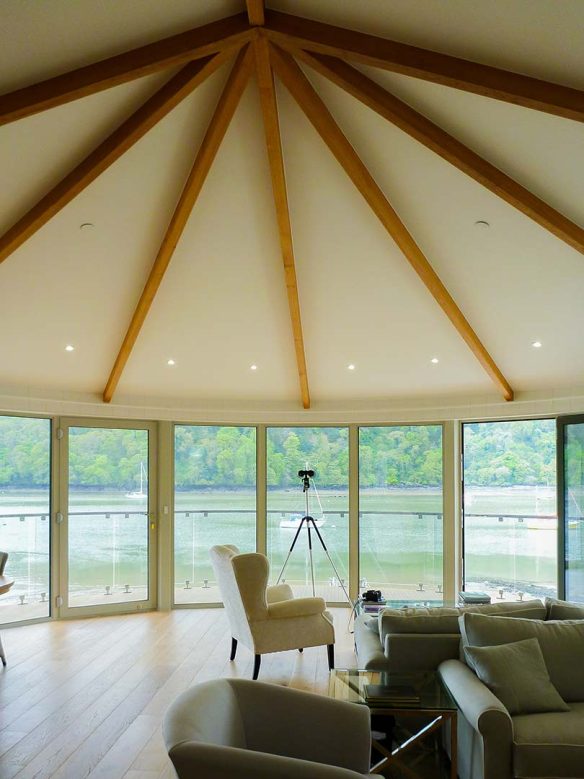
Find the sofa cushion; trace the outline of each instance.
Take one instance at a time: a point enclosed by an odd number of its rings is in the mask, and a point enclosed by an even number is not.
[[[493,646],[515,642],[530,638],[538,639],[551,681],[565,701],[584,701],[584,620],[576,621],[545,621],[478,614],[464,613],[460,619],[463,646]]]
[[[514,777],[547,777],[584,778],[584,702],[572,703],[568,712],[519,715],[513,717],[513,755]]]
[[[495,646],[473,647],[465,647],[465,655],[470,661],[477,675],[505,706],[511,715],[541,712],[565,711],[570,710],[551,682],[537,638],[533,638],[517,642]]]
[[[584,619],[584,604],[580,604],[546,597],[545,601],[546,611],[547,609],[546,619],[551,620],[567,620]]]
[[[524,602],[510,602],[469,606],[456,608],[428,608],[384,609],[379,615],[379,621],[380,635],[384,638],[387,633],[396,633],[451,634],[460,632],[459,617],[462,613],[496,614],[515,617],[537,619],[545,619],[546,609],[542,602],[538,600]]]

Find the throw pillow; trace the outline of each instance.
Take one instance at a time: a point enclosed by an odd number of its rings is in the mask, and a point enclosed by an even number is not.
[[[570,710],[551,682],[539,643],[535,637],[525,640],[496,646],[474,647],[465,647],[465,655],[470,661],[477,675],[506,707],[511,715],[544,712],[565,711]]]
[[[545,621],[477,614],[465,613],[460,619],[463,646],[492,646],[511,643],[531,638],[537,638],[552,682],[564,700],[568,702],[584,700],[584,620],[567,620]]]
[[[584,619],[584,604],[580,604],[551,598],[546,598],[545,603],[547,610],[547,614],[546,619],[551,620],[571,620]]]

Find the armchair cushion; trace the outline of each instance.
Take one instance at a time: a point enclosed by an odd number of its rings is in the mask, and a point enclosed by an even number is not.
[[[551,620],[573,620],[584,619],[584,604],[578,604],[561,600],[554,599],[549,597],[545,599],[545,603],[547,610],[547,614],[546,619]]]
[[[268,604],[268,618],[281,618],[298,617],[321,614],[324,613],[326,606],[324,599],[319,597],[305,597]]]
[[[568,711],[569,708],[551,683],[538,640],[532,638],[517,642],[497,646],[475,647],[465,647],[465,654],[478,676],[504,704],[511,715],[541,712]]]

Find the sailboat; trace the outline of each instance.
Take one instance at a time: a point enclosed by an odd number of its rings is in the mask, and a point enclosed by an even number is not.
[[[144,499],[147,497],[147,493],[144,490],[144,484],[147,480],[147,476],[144,464],[142,461],[140,464],[140,487],[139,491],[132,491],[125,494],[125,498],[136,499]]]

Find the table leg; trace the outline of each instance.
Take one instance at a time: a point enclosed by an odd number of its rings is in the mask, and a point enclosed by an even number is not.
[[[457,712],[455,711],[450,714],[451,736],[451,779],[457,779],[458,774],[457,771]]]

